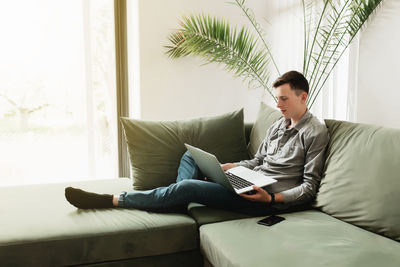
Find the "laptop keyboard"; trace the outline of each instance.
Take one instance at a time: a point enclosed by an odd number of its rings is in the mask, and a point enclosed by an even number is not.
[[[240,189],[254,185],[254,184],[240,177],[228,172],[225,173],[228,179],[232,186],[236,189]]]

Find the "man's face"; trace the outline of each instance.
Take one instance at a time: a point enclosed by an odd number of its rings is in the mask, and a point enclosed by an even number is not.
[[[282,85],[275,88],[275,92],[277,100],[277,108],[279,108],[281,112],[286,119],[293,119],[291,118],[297,119],[303,115],[305,111],[306,106],[307,94],[306,92],[301,92],[300,95],[297,95],[295,90],[292,90],[289,83],[287,83]]]

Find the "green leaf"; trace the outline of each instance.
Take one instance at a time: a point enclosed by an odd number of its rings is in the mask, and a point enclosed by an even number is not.
[[[254,86],[261,87],[265,89],[272,95],[269,83],[270,74],[268,68],[269,63],[271,59],[269,52],[258,48],[257,39],[251,34],[247,28],[243,27],[239,29],[230,27],[228,22],[215,17],[203,15],[191,16],[182,18],[181,28],[171,34],[168,38],[172,45],[166,46],[168,55],[172,58],[177,58],[190,55],[200,56],[208,63],[221,63],[225,65],[225,69],[231,72],[236,76],[240,76]]]

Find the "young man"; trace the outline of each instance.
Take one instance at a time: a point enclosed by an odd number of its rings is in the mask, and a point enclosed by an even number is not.
[[[317,120],[307,109],[306,103],[309,87],[307,80],[300,72],[291,71],[284,74],[275,81],[273,85],[276,91],[277,105],[284,117],[272,125],[267,131],[266,136],[253,159],[239,162],[222,164],[221,167],[226,170],[240,165],[264,174],[277,180],[277,182],[264,188],[253,186],[256,193],[251,195],[245,194],[238,195],[213,182],[206,181],[201,176],[197,166],[188,152],[183,155],[178,171],[177,182],[167,187],[161,187],[151,190],[128,193],[124,192],[119,195],[101,195],[69,187],[65,189],[65,196],[72,205],[82,209],[95,208],[109,208],[113,207],[132,208],[164,212],[185,208],[188,203],[193,202],[200,203],[212,207],[230,210],[255,215],[267,215],[292,206],[294,207],[308,203],[315,197],[320,181],[324,163],[325,150],[328,143],[328,133],[326,127]]]

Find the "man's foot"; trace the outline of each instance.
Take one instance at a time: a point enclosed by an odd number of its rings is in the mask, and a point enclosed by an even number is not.
[[[77,188],[67,187],[65,190],[65,196],[69,203],[78,208],[85,209],[91,209],[110,208],[114,207],[113,202],[113,195],[105,194],[98,194],[85,191]]]

